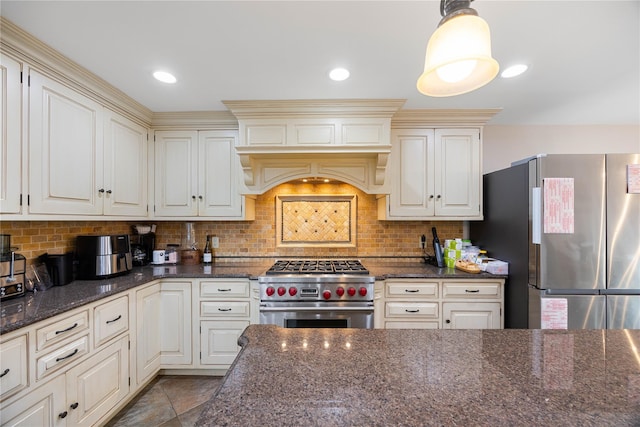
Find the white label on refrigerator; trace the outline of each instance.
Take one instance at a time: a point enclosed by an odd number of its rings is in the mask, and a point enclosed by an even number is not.
[[[568,300],[565,298],[541,298],[541,329],[568,329]]]
[[[545,178],[543,181],[543,223],[544,233],[570,234],[574,234],[574,203],[575,195],[573,178]]]
[[[627,193],[632,194],[640,194],[640,164],[632,164],[627,166]]]

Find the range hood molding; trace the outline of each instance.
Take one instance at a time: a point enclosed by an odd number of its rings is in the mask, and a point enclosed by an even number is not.
[[[299,178],[322,177],[343,181],[371,194],[389,194],[388,187],[385,183],[386,169],[391,148],[390,138],[391,120],[405,101],[400,99],[336,99],[330,100],[281,100],[253,101],[222,101],[238,120],[239,136],[236,151],[240,159],[246,189],[245,194],[261,194],[278,184]]]

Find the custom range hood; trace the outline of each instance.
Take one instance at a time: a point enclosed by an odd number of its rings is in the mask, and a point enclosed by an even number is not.
[[[385,180],[385,172],[391,147],[390,136],[391,118],[404,104],[405,100],[396,99],[370,100],[320,100],[222,101],[237,119],[239,127],[239,140],[236,149],[243,171],[245,194],[261,194],[280,183],[303,178],[327,178],[346,182],[369,194],[389,194],[388,184]]]

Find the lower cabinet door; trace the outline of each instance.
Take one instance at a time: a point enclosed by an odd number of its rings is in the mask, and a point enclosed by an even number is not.
[[[160,284],[157,283],[136,292],[136,321],[137,327],[136,338],[137,383],[140,384],[157,373],[160,368],[161,344],[161,333],[160,329],[161,313],[161,301]]]
[[[50,427],[48,426],[62,427],[67,425],[68,413],[65,401],[65,376],[61,375],[56,378],[26,395],[26,396],[7,406],[3,406],[0,411],[0,425],[5,426],[24,426],[28,427],[35,426]]]
[[[95,424],[129,393],[128,346],[128,335],[115,342],[84,362],[68,371],[66,375],[67,410],[69,414],[69,422],[75,425],[83,425],[90,426]]]
[[[501,323],[500,303],[443,303],[443,329],[501,329]]]
[[[246,327],[249,327],[249,321],[227,321],[220,320],[216,321],[201,321],[201,365],[218,365],[218,367],[227,367],[232,364],[240,349],[238,343],[238,339]]]

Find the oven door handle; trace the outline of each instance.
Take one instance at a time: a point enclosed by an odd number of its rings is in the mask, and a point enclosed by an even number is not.
[[[260,306],[260,312],[281,312],[304,311],[316,311],[314,312],[323,311],[373,311],[373,305],[369,306],[363,307],[272,307]]]

